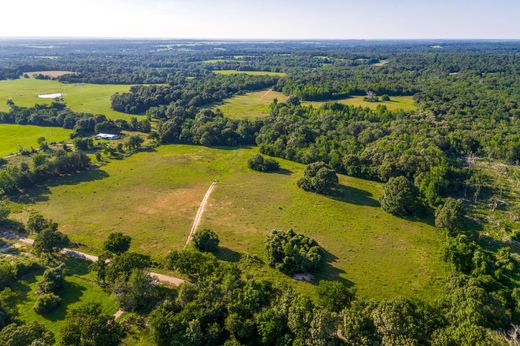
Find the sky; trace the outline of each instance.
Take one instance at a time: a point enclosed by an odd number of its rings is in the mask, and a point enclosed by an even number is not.
[[[0,0],[0,37],[88,37],[153,38],[204,38],[227,39],[429,39],[520,39],[520,0],[301,0],[80,0]]]

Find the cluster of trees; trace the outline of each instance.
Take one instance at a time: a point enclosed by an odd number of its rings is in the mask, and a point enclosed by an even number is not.
[[[247,163],[249,168],[262,172],[270,172],[275,171],[279,169],[279,165],[278,161],[275,160],[267,157],[265,157],[259,154],[255,154],[254,156],[249,159]]]
[[[279,78],[268,76],[254,76],[239,74],[234,75],[210,75],[205,78],[197,79],[190,79],[180,83],[173,84],[166,86],[133,86],[129,93],[117,94],[112,97],[112,108],[118,111],[134,114],[142,114],[148,111],[158,118],[163,118],[166,106],[175,107],[174,112],[181,112],[185,109],[194,108],[196,109],[205,106],[221,101],[238,93],[263,89],[274,85]]]
[[[323,261],[324,251],[315,240],[306,236],[297,233],[292,230],[285,232],[277,230],[273,230],[267,238],[265,242],[265,253],[269,265],[289,275],[293,275],[297,273],[302,273],[315,272],[319,270]]]
[[[50,268],[46,269],[41,280],[38,285],[38,291],[39,296],[34,306],[34,310],[39,314],[45,314],[51,312],[59,306],[61,302],[61,298],[57,293],[63,288],[65,281],[64,276],[64,265],[62,264],[54,268]]]
[[[86,170],[90,167],[90,159],[87,155],[80,151],[70,152],[62,149],[54,150],[49,150],[45,153],[42,152],[33,156],[31,165],[24,162],[19,165],[11,164],[0,170],[0,195],[14,195],[25,189],[33,186],[50,178],[66,174],[71,174]]]
[[[123,119],[111,120],[107,119],[105,115],[95,115],[88,113],[81,113],[73,112],[61,103],[54,102],[49,105],[36,105],[30,108],[24,107],[19,107],[10,102],[10,112],[0,112],[0,123],[28,125],[47,126],[60,127],[73,130],[72,137],[82,136],[88,136],[98,132],[119,133],[123,130],[129,130],[145,132],[150,132],[151,128],[150,122],[146,119],[138,120],[134,118],[129,122]]]
[[[330,194],[338,184],[339,182],[338,176],[337,176],[335,171],[329,166],[323,162],[318,162],[307,165],[304,172],[304,176],[298,180],[297,185],[301,188],[305,190],[319,193],[324,194]]]

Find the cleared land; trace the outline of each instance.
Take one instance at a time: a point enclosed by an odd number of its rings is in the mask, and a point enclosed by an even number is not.
[[[328,101],[331,102],[336,102],[344,104],[356,106],[367,107],[374,109],[379,105],[384,105],[390,110],[396,110],[400,109],[405,110],[413,110],[417,109],[412,96],[393,96],[390,101],[370,102],[365,101],[363,96],[354,96],[343,99],[335,100]],[[307,101],[303,104],[313,105],[318,107],[322,105],[327,102],[321,102]]]
[[[72,131],[62,128],[33,126],[25,125],[0,124],[0,158],[10,154],[18,152],[20,147],[26,148],[37,147],[37,139],[40,137],[45,137],[48,142],[57,142],[70,140],[69,136]]]
[[[50,330],[54,332],[57,340],[60,340],[60,334],[66,314],[72,309],[84,303],[91,302],[98,302],[102,303],[103,312],[112,315],[118,310],[118,304],[113,296],[108,294],[101,289],[96,282],[96,274],[88,269],[90,262],[71,258],[67,258],[66,263],[67,273],[65,287],[57,294],[62,298],[62,302],[56,310],[48,314],[40,315],[35,312],[33,307],[38,297],[36,293],[38,283],[41,279],[41,273],[38,275],[30,275],[25,277],[17,283],[13,290],[16,294],[20,319],[29,323],[35,321],[44,325]]]
[[[60,180],[60,185],[39,191],[19,200],[25,212],[18,216],[22,220],[32,208],[59,222],[61,229],[75,241],[85,244],[93,252],[99,251],[108,232],[121,231],[133,236],[133,250],[161,257],[172,249],[182,249],[200,202],[212,181],[217,179],[218,183],[209,200],[200,228],[209,227],[217,232],[221,240],[219,258],[233,261],[238,260],[240,254],[249,253],[263,258],[263,243],[266,235],[274,228],[286,230],[290,228],[313,237],[327,250],[327,264],[318,278],[335,278],[353,285],[361,295],[375,297],[408,296],[431,300],[438,297],[446,269],[439,254],[442,238],[439,232],[426,222],[406,220],[389,215],[380,208],[377,200],[382,190],[382,184],[341,176],[342,188],[336,196],[328,197],[305,192],[295,186],[305,166],[280,159],[283,170],[271,174],[259,173],[246,168],[247,159],[256,153],[256,149],[214,149],[193,146],[171,145],[159,147],[154,153],[140,153],[124,160],[111,162],[100,170]],[[301,289],[312,292],[314,288],[309,284],[296,282],[263,265],[250,267],[251,272],[260,277],[287,281]]]
[[[50,104],[54,100],[38,98],[38,95],[45,94],[62,93],[64,101],[73,111],[80,112],[87,112],[97,114],[103,114],[112,119],[129,119],[132,115],[114,111],[111,107],[111,96],[117,92],[126,92],[130,89],[130,85],[108,85],[86,84],[67,84],[52,80],[40,80],[29,78],[23,78],[21,79],[0,81],[0,111],[6,111],[9,109],[6,103],[8,99],[13,99],[16,105],[29,107],[38,104]]]
[[[263,75],[276,76],[283,77],[287,75],[286,73],[282,72],[259,71],[249,71],[229,70],[214,70],[213,72],[217,74],[227,75],[238,74],[259,75]]]
[[[223,113],[227,117],[231,119],[254,119],[268,116],[270,112],[269,107],[273,100],[277,99],[281,102],[285,101],[288,97],[283,94],[269,89],[256,92],[247,93],[243,95],[239,95],[228,99],[223,102],[223,104],[217,106]]]
[[[30,77],[33,77],[37,75],[42,75],[47,76],[52,78],[56,78],[64,75],[73,73],[75,72],[67,71],[36,71],[34,72],[28,72],[24,74],[26,74]]]

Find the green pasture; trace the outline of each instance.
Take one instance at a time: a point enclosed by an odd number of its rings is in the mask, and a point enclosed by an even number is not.
[[[238,95],[228,99],[218,106],[226,117],[232,119],[253,119],[265,117],[270,114],[269,106],[275,98],[282,102],[288,98],[283,94],[270,89],[256,92],[247,93],[243,95]]]
[[[113,161],[101,168],[77,176],[62,178],[48,189],[33,190],[30,195],[21,197],[16,200],[24,211],[17,216],[22,222],[30,210],[37,210],[60,224],[60,229],[93,253],[99,253],[106,236],[111,232],[120,231],[133,237],[132,250],[160,257],[166,255],[171,249],[182,249],[201,200],[212,181],[217,180],[218,184],[210,198],[200,228],[207,227],[217,232],[221,240],[218,257],[224,260],[237,261],[241,254],[252,254],[263,258],[264,238],[273,229],[291,229],[314,237],[327,251],[325,267],[316,279],[338,279],[355,288],[361,296],[384,298],[402,296],[431,300],[437,298],[447,271],[439,253],[444,238],[431,224],[431,220],[407,220],[387,214],[380,207],[378,201],[383,187],[380,183],[344,176],[340,176],[341,186],[333,196],[323,196],[303,191],[296,186],[296,182],[303,173],[304,165],[280,159],[282,169],[275,173],[261,173],[248,169],[246,162],[258,149],[213,149],[199,146],[169,145],[158,147],[157,151],[136,154],[124,160]],[[305,291],[314,291],[310,284],[299,283],[263,265],[250,268],[251,274],[279,281],[287,281]]]
[[[69,141],[71,131],[66,129],[53,127],[44,127],[25,125],[4,124],[0,124],[0,158],[19,151],[20,147],[26,148],[37,147],[37,139],[44,136],[48,142],[52,142]]]
[[[23,78],[15,80],[6,80],[0,81],[0,111],[6,111],[9,109],[6,103],[8,99],[12,99],[17,105],[28,107],[38,104],[50,104],[54,100],[38,98],[38,95],[45,94],[62,93],[64,101],[73,111],[80,112],[86,112],[96,114],[103,114],[112,119],[129,119],[132,115],[114,111],[111,107],[111,98],[113,94],[126,92],[130,90],[130,85],[109,85],[87,84],[67,84],[54,80],[39,80],[31,78]]]

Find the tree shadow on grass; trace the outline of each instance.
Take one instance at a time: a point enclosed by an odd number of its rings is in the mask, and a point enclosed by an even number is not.
[[[83,259],[70,256],[64,256],[63,260],[65,264],[67,275],[76,275],[81,276],[85,275],[89,273],[89,268],[92,263],[92,262]]]
[[[342,185],[338,185],[334,191],[326,197],[339,201],[352,204],[364,206],[376,207],[380,207],[380,203],[376,199],[372,198],[372,194],[368,192],[354,187]]]
[[[219,247],[216,253],[215,254],[218,259],[224,261],[230,262],[234,262],[235,263],[240,261],[240,253],[226,247]]]
[[[338,258],[334,255],[326,250],[324,250],[324,263],[321,269],[315,276],[315,284],[318,284],[320,281],[325,280],[336,281],[340,282],[346,286],[349,287],[355,286],[353,282],[341,276],[341,275],[347,273],[343,269],[337,268],[332,264],[337,261]]]
[[[38,185],[30,188],[24,193],[11,197],[11,201],[22,204],[33,204],[39,202],[49,200],[48,195],[51,194],[50,188],[57,186],[72,185],[77,185],[86,182],[94,181],[103,179],[109,176],[109,174],[102,170],[98,169],[92,169],[70,176],[53,178],[42,185]]]

